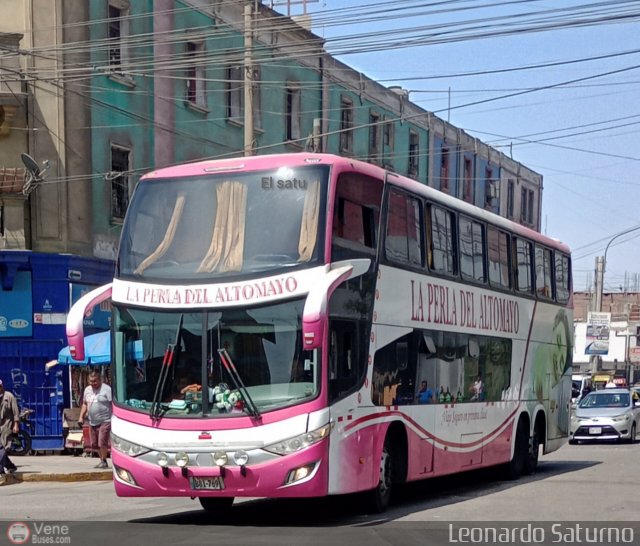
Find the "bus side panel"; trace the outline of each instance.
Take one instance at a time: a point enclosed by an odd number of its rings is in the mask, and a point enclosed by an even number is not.
[[[330,438],[330,459],[328,494],[340,494],[349,493],[371,489],[377,485],[379,477],[380,456],[387,428],[389,424],[380,413],[358,416],[344,410],[348,404],[343,401],[332,408],[332,418],[336,424]]]

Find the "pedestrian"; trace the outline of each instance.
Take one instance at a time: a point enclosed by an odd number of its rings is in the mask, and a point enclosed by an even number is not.
[[[91,447],[93,451],[98,450],[100,458],[100,463],[95,467],[104,469],[108,468],[107,459],[109,446],[110,426],[112,411],[112,392],[110,386],[103,383],[100,375],[96,370],[89,373],[89,383],[84,392],[79,418],[79,424],[81,428],[84,426],[84,417],[88,417],[90,428],[90,435]]]
[[[9,438],[11,434],[19,432],[19,411],[17,401],[14,395],[10,392],[5,390],[2,380],[0,378],[0,486],[6,482],[6,473],[14,473],[17,467],[10,459],[6,451],[9,445]]]

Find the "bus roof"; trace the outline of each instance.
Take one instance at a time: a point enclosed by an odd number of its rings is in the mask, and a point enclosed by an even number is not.
[[[189,176],[202,176],[217,173],[271,169],[285,161],[291,167],[323,164],[334,167],[341,172],[353,170],[379,178],[440,203],[463,214],[486,221],[499,228],[505,229],[539,243],[570,253],[568,246],[557,239],[549,237],[520,224],[435,189],[415,180],[360,160],[329,154],[298,152],[300,153],[290,153],[208,160],[171,166],[152,171],[144,175],[141,180],[149,180]]]

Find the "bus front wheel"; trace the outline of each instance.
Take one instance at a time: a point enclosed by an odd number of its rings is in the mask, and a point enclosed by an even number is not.
[[[393,453],[391,447],[391,442],[388,436],[385,440],[381,454],[379,475],[379,479],[377,487],[368,492],[368,506],[371,511],[375,513],[381,513],[385,511],[390,503],[393,480],[393,472],[394,464]]]
[[[219,513],[227,511],[230,509],[234,501],[234,497],[199,497],[199,501],[203,509],[208,512],[215,513]]]

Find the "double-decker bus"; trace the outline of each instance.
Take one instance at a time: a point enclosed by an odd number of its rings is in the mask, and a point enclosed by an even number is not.
[[[82,318],[96,303],[112,298],[112,376],[113,380],[112,457],[116,493],[121,496],[182,496],[198,498],[204,509],[214,512],[229,508],[235,497],[313,497],[360,492],[372,510],[385,510],[395,484],[497,465],[511,478],[535,471],[539,454],[556,450],[567,440],[571,391],[572,317],[570,250],[558,241],[412,180],[367,163],[331,155],[300,153],[201,162],[159,169],[142,177],[133,194],[123,227],[113,283],[85,295],[68,313],[67,332],[72,355],[84,357]]]

